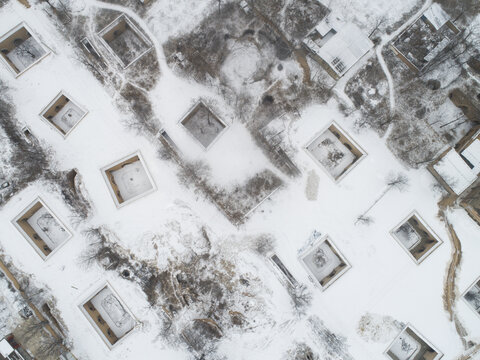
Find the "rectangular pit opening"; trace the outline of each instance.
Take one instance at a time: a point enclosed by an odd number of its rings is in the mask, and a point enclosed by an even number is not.
[[[47,207],[40,199],[38,199],[29,206],[13,221],[17,228],[44,260],[48,257],[58,248],[66,242],[72,235],[66,228]]]
[[[81,309],[109,347],[113,346],[121,339],[133,330],[136,324],[134,317],[130,314],[126,307],[107,284],[81,305]]]

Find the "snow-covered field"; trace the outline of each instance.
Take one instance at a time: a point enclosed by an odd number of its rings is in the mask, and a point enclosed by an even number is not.
[[[209,165],[212,179],[226,188],[244,180],[263,169],[270,169],[285,181],[285,185],[253,212],[245,224],[236,227],[208,200],[199,194],[191,184],[184,186],[179,181],[176,164],[158,156],[157,148],[148,138],[130,129],[128,113],[119,109],[113,90],[97,81],[88,68],[79,62],[72,48],[39,5],[27,9],[14,0],[0,9],[0,36],[24,20],[52,53],[17,79],[4,67],[0,68],[0,80],[6,83],[20,123],[27,125],[40,142],[51,149],[53,162],[59,170],[77,169],[94,210],[87,219],[79,221],[57,192],[44,181],[33,182],[0,209],[0,246],[23,272],[33,274],[37,286],[47,285],[56,300],[56,306],[66,326],[73,353],[80,359],[186,359],[192,358],[185,346],[174,346],[163,338],[162,318],[152,307],[141,286],[97,265],[86,268],[81,259],[88,243],[84,230],[100,225],[112,230],[118,237],[115,241],[138,259],[162,268],[169,264],[167,247],[182,255],[205,228],[214,244],[238,269],[258,280],[263,285],[255,289],[262,297],[251,297],[251,308],[262,309],[246,331],[232,329],[218,344],[218,352],[230,360],[251,359],[281,359],[298,343],[307,343],[322,359],[347,360],[373,360],[385,358],[384,352],[406,323],[410,323],[450,360],[462,354],[464,349],[443,303],[444,279],[452,249],[445,226],[437,217],[440,194],[434,187],[436,181],[426,169],[413,170],[404,166],[373,131],[356,132],[355,124],[359,111],[346,117],[333,97],[327,104],[313,104],[300,111],[298,120],[289,124],[285,134],[291,146],[297,149],[294,160],[303,174],[296,179],[285,178],[269,161],[226,101],[211,88],[177,76],[167,67],[160,46],[168,37],[193,27],[212,4],[206,0],[194,5],[189,1],[159,0],[151,9],[144,24],[156,36],[151,40],[159,57],[161,74],[157,85],[149,94],[156,115],[181,152],[189,160],[203,160]],[[107,280],[140,324],[111,350],[107,347],[80,309],[80,300],[88,297],[92,288],[99,288]],[[339,183],[335,183],[302,148],[333,120],[354,137],[368,155]],[[73,233],[73,237],[45,261],[40,258],[10,222],[39,195]],[[157,190],[121,208],[117,208],[106,186],[102,172],[105,166],[139,150]],[[314,229],[329,237],[352,267],[322,292],[311,280],[299,257]],[[418,211],[444,244],[418,266],[407,256],[389,232],[414,210]],[[218,116],[229,126],[206,153],[178,121],[199,98],[207,98],[219,108]],[[478,226],[463,210],[451,210],[447,215],[462,242],[463,258],[459,272],[458,291],[463,293],[480,274]],[[302,315],[293,308],[289,293],[273,272],[266,258],[252,251],[252,239],[261,234],[270,234],[275,240],[274,251],[292,274],[311,296],[311,304]],[[90,111],[67,138],[60,137],[38,114],[63,89]],[[385,13],[396,18],[416,5],[416,1],[342,1],[326,3],[347,17],[369,26]],[[144,169],[132,163],[113,175],[125,199],[136,197],[153,188]],[[390,173],[404,173],[410,184],[405,190],[388,192],[368,213],[374,221],[368,225],[356,224],[356,218],[380,196]],[[457,311],[473,342],[480,342],[480,319],[465,302],[458,302]],[[236,79],[248,79],[257,60],[253,53],[249,64],[241,65],[229,59],[239,70],[225,74]],[[332,176],[351,164],[353,154],[346,148],[339,147],[345,157]],[[316,272],[317,277],[327,276],[340,260],[332,251],[334,262]],[[87,15],[103,2],[85,0],[81,11]],[[373,329],[360,326],[367,315],[379,324]],[[306,186],[316,186],[316,201],[306,196]],[[130,321],[118,325],[119,335],[129,330]],[[1,153],[8,153],[9,144],[0,138]],[[306,182],[313,173],[319,182]],[[99,306],[103,307],[105,297],[98,297]],[[333,344],[328,330],[337,335]],[[118,319],[118,306],[112,319]]]

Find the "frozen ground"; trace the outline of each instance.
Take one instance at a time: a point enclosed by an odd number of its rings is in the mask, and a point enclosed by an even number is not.
[[[218,352],[230,360],[253,359],[280,359],[299,342],[308,344],[321,358],[337,360],[384,360],[384,351],[396,335],[391,326],[379,325],[377,341],[368,341],[358,334],[358,323],[367,314],[381,314],[403,323],[411,323],[445,354],[445,359],[454,359],[463,352],[463,346],[443,306],[443,280],[452,249],[444,225],[437,217],[440,194],[433,189],[436,180],[424,169],[407,169],[391,154],[384,141],[371,131],[355,133],[354,124],[359,114],[343,115],[334,99],[324,105],[313,104],[300,112],[298,120],[288,125],[287,137],[293,148],[300,149],[317,133],[334,120],[360,143],[368,154],[351,175],[337,185],[321,172],[305,151],[298,151],[294,159],[304,174],[297,179],[286,179],[286,186],[254,212],[246,224],[236,228],[207,200],[190,188],[180,185],[174,164],[158,157],[156,147],[128,127],[128,115],[118,109],[109,89],[103,87],[78,60],[41,8],[26,9],[12,1],[0,9],[0,34],[23,20],[30,24],[56,52],[17,79],[2,71],[0,77],[8,84],[18,118],[27,123],[38,140],[54,149],[52,156],[60,169],[76,168],[83,177],[84,185],[94,209],[88,220],[76,221],[60,196],[44,182],[35,182],[14,197],[0,211],[0,245],[23,271],[35,274],[36,283],[49,285],[68,331],[74,354],[83,359],[121,360],[132,359],[190,359],[191,355],[184,347],[168,342],[162,334],[162,319],[152,307],[140,286],[98,266],[85,269],[80,260],[87,241],[82,231],[94,226],[105,225],[119,236],[114,241],[141,259],[165,268],[172,258],[165,249],[172,247],[175,253],[190,257],[188,249],[201,253],[201,246],[193,243],[204,225],[216,247],[244,273],[256,279],[250,306],[258,310],[247,331],[231,331],[218,345]],[[163,68],[157,87],[151,92],[155,110],[172,139],[188,158],[206,160],[212,168],[211,177],[223,186],[245,178],[260,169],[273,167],[252,140],[248,132],[220,96],[210,89],[172,75],[161,59]],[[74,231],[74,237],[45,263],[31,251],[9,222],[26,206],[28,201],[39,194]],[[108,349],[78,307],[78,300],[105,281],[109,281],[141,324],[113,350]],[[140,149],[159,190],[121,209],[115,207],[105,186],[100,169],[106,164]],[[353,267],[324,292],[313,286],[297,255],[314,228],[330,236]],[[228,116],[219,115],[230,124],[229,129],[206,154],[199,154],[198,145],[178,123],[181,116],[202,95],[214,99]],[[416,208],[445,243],[419,266],[413,263],[389,236],[390,230]],[[68,88],[73,97],[90,110],[89,119],[66,139],[56,136],[43,121],[37,121],[39,112],[60,88]],[[286,266],[311,295],[311,304],[302,315],[293,309],[290,295],[271,271],[264,258],[251,251],[251,239],[265,232],[276,238],[274,249]],[[189,2],[160,1],[148,21],[159,43],[166,39],[168,31],[177,32],[190,18],[194,22],[210,3],[206,1],[194,6]],[[462,241],[464,256],[458,282],[461,292],[470,286],[480,271],[478,260],[478,226],[460,209],[448,214]],[[370,211],[376,222],[368,226],[355,226],[355,219],[380,193],[390,172],[404,172],[411,182],[406,192],[390,192]],[[459,302],[458,311],[472,339],[479,341],[480,320],[467,305]],[[362,1],[351,6],[360,19],[390,3]],[[318,191],[307,199],[305,192],[307,175],[312,171],[318,175]],[[414,3],[391,3],[402,10]],[[86,12],[91,11],[95,1],[86,1]],[[170,18],[166,13],[169,8],[174,9]],[[178,6],[186,14],[180,17]],[[348,4],[342,1],[331,5]]]
[[[336,13],[340,14],[346,21],[357,23],[362,27],[367,34],[371,31],[373,31],[380,22],[382,26],[391,25],[399,20],[402,14],[410,12],[415,6],[420,4],[420,1],[416,0],[397,1],[383,0],[370,1],[368,0],[361,0],[357,1],[351,0],[343,0],[335,1],[321,0],[321,3],[330,8]]]

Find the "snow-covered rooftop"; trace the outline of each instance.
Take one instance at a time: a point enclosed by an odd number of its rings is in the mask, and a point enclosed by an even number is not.
[[[312,49],[314,51],[341,77],[346,72],[363,56],[373,47],[373,44],[357,25],[351,23],[347,23],[340,28],[336,29],[337,33],[330,38],[323,46]],[[327,25],[326,24],[319,27],[322,32],[326,33]],[[305,43],[309,46],[309,43]]]
[[[442,8],[438,3],[433,3],[424,13],[423,15],[433,26],[437,31],[451,19],[448,15]]]
[[[438,163],[434,165],[434,168],[441,177],[456,194],[460,194],[464,191],[475,181],[477,177],[476,173],[472,170],[457,152],[452,148]]]
[[[10,345],[6,339],[4,339],[0,341],[0,354],[4,357],[6,357],[10,355],[14,350],[11,345]]]

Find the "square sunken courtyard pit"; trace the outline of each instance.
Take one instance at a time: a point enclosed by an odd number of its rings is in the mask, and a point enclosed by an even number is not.
[[[126,335],[132,331],[136,324],[136,321],[127,308],[121,301],[117,294],[116,295],[109,285],[105,285],[80,306],[82,311],[108,346],[110,348]]]
[[[325,236],[318,242],[312,246],[301,255],[300,259],[305,268],[310,275],[318,284],[322,290],[324,290],[345,273],[351,266],[327,236]]]
[[[131,202],[152,192],[156,189],[155,185],[139,152],[126,157],[102,169],[102,172],[106,181],[111,194],[117,206],[119,207]]]
[[[13,221],[14,226],[16,227],[39,255],[45,260],[57,249],[67,241],[72,235],[55,215],[39,197],[19,214]]]
[[[191,109],[185,117],[179,121],[197,141],[206,149],[208,149],[218,137],[226,128],[226,124],[215,115],[204,103],[200,101]]]
[[[0,55],[3,62],[7,64],[17,77],[45,57],[48,53],[38,40],[33,36],[31,32],[25,24],[20,24],[2,37],[0,39]]]
[[[414,329],[408,324],[399,335],[395,339],[385,353],[388,358],[392,360],[438,360],[444,355],[425,339]]]
[[[316,136],[307,144],[305,148],[307,152],[313,159],[320,166],[336,181],[340,180],[346,173],[352,169],[365,154],[358,145],[343,132],[338,125],[332,123],[328,128]]]
[[[437,237],[433,231],[421,218],[418,213],[413,212],[399,225],[390,232],[400,245],[417,264],[419,264],[429,256],[436,248],[442,244],[442,241]]]
[[[129,18],[122,14],[99,33],[101,40],[107,48],[122,65],[125,68],[132,64],[145,54],[152,48],[152,44],[150,42],[132,22]]]
[[[80,121],[84,118],[87,113],[87,111],[82,108],[68,96],[62,92],[41,112],[41,117],[46,121],[65,137],[69,134]]]

